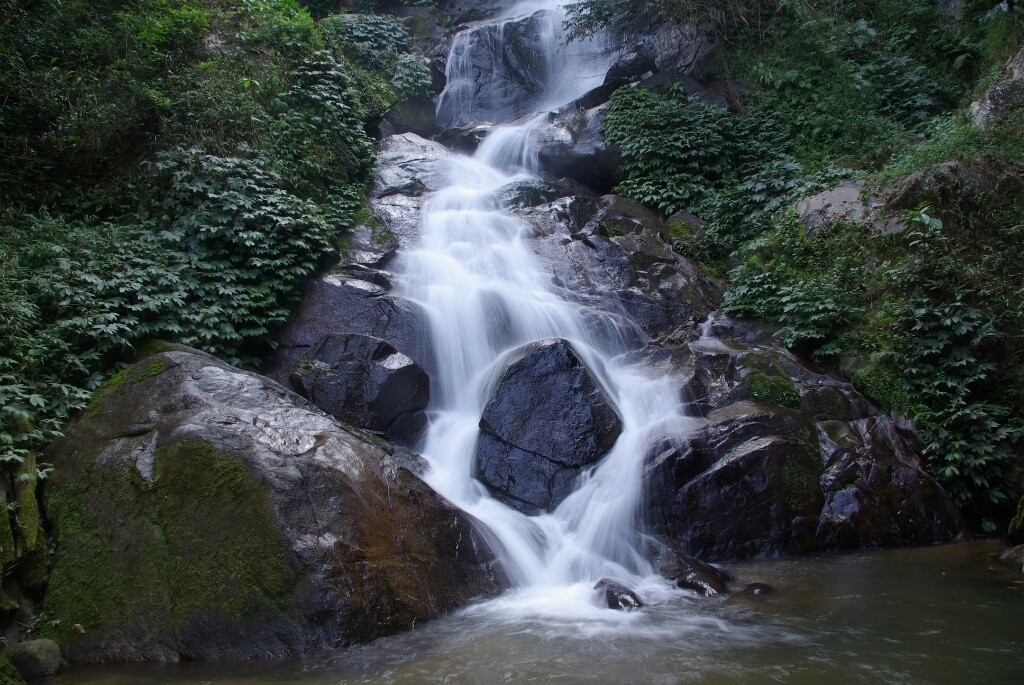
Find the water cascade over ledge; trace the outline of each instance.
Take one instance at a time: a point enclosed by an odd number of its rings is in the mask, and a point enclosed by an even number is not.
[[[637,337],[614,317],[585,309],[561,296],[530,247],[531,225],[499,208],[495,192],[512,182],[539,178],[539,166],[530,146],[530,131],[546,114],[542,112],[496,128],[473,155],[452,157],[449,185],[428,198],[421,215],[420,244],[401,254],[400,294],[424,306],[438,362],[430,424],[422,451],[431,466],[426,479],[436,490],[481,521],[490,532],[508,574],[519,591],[501,602],[538,611],[571,612],[592,606],[594,581],[605,576],[653,584],[653,569],[641,552],[637,519],[644,459],[657,441],[686,435],[699,420],[686,417],[680,407],[678,378],[625,361]],[[481,415],[512,355],[525,344],[555,338],[566,340],[602,386],[621,418],[622,431],[609,453],[577,480],[575,490],[551,512],[530,516],[495,499],[473,475]],[[480,101],[487,93],[470,94],[471,68],[467,54],[484,33],[487,40],[502,40],[505,23],[529,17],[544,29],[537,36],[542,48],[534,61],[537,79],[532,103],[544,110],[564,105],[600,84],[615,54],[599,39],[564,44],[561,26],[565,16],[562,0],[519,2],[491,24],[471,27],[456,36],[448,66],[448,86],[440,98],[439,110],[454,124],[470,123],[483,115],[499,122],[520,118],[519,104],[499,111],[495,100]]]

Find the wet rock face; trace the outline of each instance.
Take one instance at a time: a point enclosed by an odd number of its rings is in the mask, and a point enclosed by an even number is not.
[[[648,538],[643,549],[645,556],[651,560],[656,572],[664,578],[674,581],[677,587],[693,591],[707,597],[727,594],[732,577],[728,573],[688,555],[682,554]]]
[[[70,662],[269,658],[372,639],[407,628],[478,597],[501,591],[505,582],[474,520],[433,492],[405,467],[416,460],[365,434],[349,430],[295,394],[264,377],[234,369],[206,354],[181,348],[141,361],[99,392],[88,410],[46,454],[56,467],[48,486],[48,510],[58,548],[44,610],[63,619],[52,631]]]
[[[611,448],[621,431],[621,419],[595,377],[568,343],[562,340],[550,340],[531,344],[520,350],[501,378],[493,396],[486,406],[480,423],[481,435],[477,448],[476,465],[478,476],[495,495],[521,511],[551,511],[570,493],[581,469],[603,457]]]
[[[414,444],[421,436],[427,421],[425,412],[429,399],[429,379],[424,369],[383,340],[364,335],[340,334],[325,337],[310,347],[288,375],[291,387],[318,407],[340,420],[355,426],[385,433],[390,439],[405,444]]]
[[[621,153],[618,146],[606,144],[601,132],[608,102],[588,107],[587,100],[589,94],[579,100],[563,107],[550,114],[544,123],[534,130],[532,138],[542,169],[555,177],[569,177],[600,192],[608,192],[617,181],[617,173],[622,162]]]
[[[963,521],[947,494],[925,471],[907,436],[848,384],[809,370],[783,350],[714,339],[697,341],[678,354],[687,359],[682,373],[690,378],[682,394],[695,414],[704,415],[708,422],[687,436],[656,446],[647,460],[645,475],[645,519],[648,530],[673,548],[708,561],[789,553],[948,541],[966,533]]]
[[[336,273],[325,274],[307,284],[302,304],[293,319],[278,336],[279,347],[264,373],[286,386],[293,368],[312,346],[327,336],[341,334],[365,335],[383,340],[424,369],[430,376],[434,372],[434,355],[426,332],[425,313],[410,301],[389,295],[386,282],[382,285],[363,279],[370,278],[377,280],[385,276],[381,271],[356,272],[362,277]]]
[[[418,241],[419,222],[424,196],[445,186],[447,182],[447,162],[452,152],[439,143],[427,140],[413,133],[390,136],[382,141],[377,160],[377,170],[369,199],[371,208],[377,220],[393,234],[402,246],[415,245]]]
[[[635,330],[639,345],[644,337],[656,337],[677,328],[695,328],[721,302],[720,288],[689,261],[672,251],[659,235],[664,224],[658,214],[628,199],[613,195],[595,197],[569,178],[556,181],[517,182],[498,192],[504,208],[534,226],[533,249],[541,263],[551,271],[554,286],[568,299],[602,312],[603,317],[616,317],[620,333]]]
[[[545,10],[524,18],[499,24],[482,24],[472,27],[454,42],[450,59],[462,62],[459,82],[450,82],[438,105],[437,120],[442,129],[480,121],[502,122],[516,119],[535,110],[537,103],[549,78],[543,62],[538,56],[545,54]]]

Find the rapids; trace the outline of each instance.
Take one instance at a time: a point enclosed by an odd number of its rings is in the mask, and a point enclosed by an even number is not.
[[[593,612],[597,594],[588,590],[602,575],[649,585],[652,568],[639,552],[637,516],[643,460],[654,442],[684,435],[697,421],[680,413],[679,382],[659,369],[640,368],[623,362],[630,338],[611,317],[596,321],[550,288],[551,275],[543,270],[529,248],[530,225],[496,207],[494,192],[513,181],[539,177],[538,163],[530,144],[530,132],[544,116],[543,112],[496,128],[472,157],[456,156],[450,165],[450,184],[429,198],[422,213],[420,245],[401,254],[398,293],[422,305],[428,315],[438,371],[428,432],[422,452],[430,465],[426,482],[484,524],[517,592],[498,601],[511,612],[585,614]],[[472,474],[480,417],[511,352],[527,343],[549,338],[568,339],[616,404],[624,428],[611,452],[580,480],[574,493],[549,515],[527,516],[495,500]],[[568,103],[599,84],[615,56],[600,39],[564,44],[560,29],[565,17],[562,0],[532,1],[516,4],[494,21],[505,23],[536,13],[546,48],[540,56],[542,84],[538,101],[550,109]],[[460,99],[466,90],[469,35],[487,28],[473,27],[456,36],[448,66],[449,83],[440,100],[459,102],[458,120],[491,108]]]

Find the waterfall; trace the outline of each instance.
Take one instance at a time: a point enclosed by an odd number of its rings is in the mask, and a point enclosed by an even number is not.
[[[601,326],[549,286],[553,276],[542,268],[530,248],[531,226],[497,207],[494,191],[514,181],[539,177],[538,163],[529,145],[530,130],[539,120],[535,118],[496,128],[473,156],[453,156],[449,185],[428,198],[421,215],[421,243],[402,252],[399,271],[401,295],[420,304],[427,313],[438,370],[433,394],[431,420],[422,453],[431,466],[426,479],[436,490],[481,521],[491,533],[510,578],[521,591],[548,592],[554,588],[588,588],[603,575],[639,581],[654,572],[639,550],[638,516],[644,460],[653,443],[687,433],[696,421],[683,415],[679,399],[679,382],[658,369],[647,369],[625,362],[631,338],[610,315]],[[481,416],[512,351],[527,343],[549,338],[568,340],[614,402],[622,420],[622,431],[610,452],[595,467],[583,473],[574,492],[551,513],[529,517],[493,498],[472,474]],[[536,71],[548,81],[538,85],[537,102],[548,108],[564,105],[600,84],[611,57],[599,40],[561,45],[562,1],[520,2],[495,21],[499,25],[539,12],[551,30],[544,35],[543,61],[548,67]],[[466,52],[474,31],[492,31],[493,25],[471,28],[456,37],[449,62],[449,86],[440,98],[441,106],[452,107],[456,121],[482,109],[479,103],[463,99],[467,91]]]

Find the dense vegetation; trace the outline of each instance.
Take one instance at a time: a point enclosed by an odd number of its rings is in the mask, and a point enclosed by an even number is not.
[[[614,95],[605,124],[605,137],[621,146],[625,161],[620,191],[670,214],[684,209],[709,222],[703,231],[670,220],[667,233],[679,250],[729,282],[726,311],[773,324],[783,344],[846,373],[860,389],[893,413],[909,415],[921,431],[931,470],[948,485],[958,502],[989,529],[1006,519],[1021,488],[1021,456],[1024,451],[1024,309],[1024,250],[1024,204],[1018,192],[983,179],[1024,177],[1024,115],[1008,111],[982,129],[970,117],[967,105],[998,78],[1024,38],[1024,12],[1003,10],[990,2],[967,2],[960,20],[942,14],[929,1],[858,0],[842,3],[735,0],[711,7],[696,0],[593,0],[576,4],[573,27],[581,33],[600,27],[627,34],[646,25],[657,15],[713,21],[722,40],[717,78],[747,85],[731,113],[693,98],[679,84],[669,90],[621,89]],[[899,218],[908,228],[891,236],[867,223],[837,222],[809,232],[791,209],[797,199],[846,179],[862,179],[884,197],[905,186]],[[928,166],[955,161],[960,189],[928,175]]]
[[[430,82],[424,62],[411,53],[412,40],[398,19],[329,17],[318,23],[293,0],[30,0],[0,5],[0,272],[0,500],[12,517],[0,516],[0,552],[5,568],[26,567],[39,539],[35,484],[47,469],[36,465],[36,453],[88,399],[110,370],[149,338],[184,342],[242,364],[260,356],[271,342],[268,333],[287,320],[303,279],[319,267],[363,210],[364,190],[372,172],[374,145],[365,129],[401,98],[421,95]],[[0,609],[16,607],[16,599],[3,595]]]

